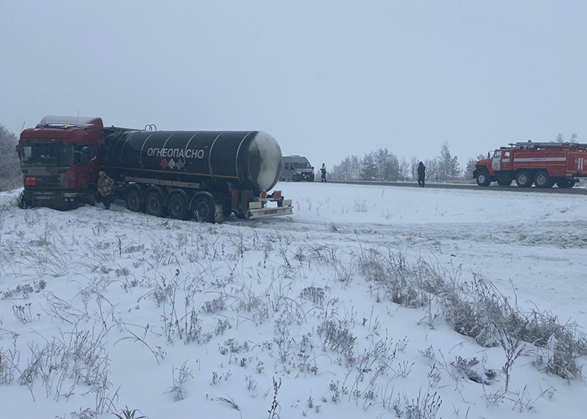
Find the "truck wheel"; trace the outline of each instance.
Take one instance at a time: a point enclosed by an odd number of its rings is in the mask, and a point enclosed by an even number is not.
[[[531,173],[527,171],[522,171],[517,174],[516,179],[517,187],[530,188],[533,182],[532,180]]]
[[[476,180],[478,185],[481,186],[485,187],[490,185],[489,184],[491,183],[491,179],[487,173],[483,172],[479,173]]]
[[[194,200],[192,209],[194,217],[197,221],[213,223],[214,221],[215,206],[213,202],[206,196],[197,196]]]
[[[556,181],[557,186],[560,188],[572,188],[575,184],[574,180],[560,179]]]
[[[164,200],[162,195],[158,192],[150,192],[145,199],[145,205],[147,214],[156,216],[163,217],[165,212],[164,209]]]
[[[125,198],[126,206],[130,211],[137,212],[141,212],[142,208],[139,191],[133,188],[128,191]]]
[[[510,180],[503,180],[499,181],[499,179],[497,182],[499,186],[510,186],[512,182],[511,178]]]
[[[183,220],[187,219],[188,211],[188,206],[186,201],[184,197],[178,193],[177,193],[170,198],[167,206],[168,212],[171,218],[177,219],[179,220]]]
[[[541,171],[536,174],[534,181],[536,187],[541,188],[549,188],[553,186],[553,182],[548,173],[546,172]]]

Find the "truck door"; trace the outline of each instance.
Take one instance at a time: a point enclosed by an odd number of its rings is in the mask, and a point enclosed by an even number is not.
[[[501,163],[501,168],[497,170],[505,171],[509,171],[512,170],[512,152],[510,151],[504,151],[502,152]]]
[[[500,171],[501,169],[501,161],[502,151],[500,150],[496,150],[494,153],[492,160],[492,170],[495,171]]]

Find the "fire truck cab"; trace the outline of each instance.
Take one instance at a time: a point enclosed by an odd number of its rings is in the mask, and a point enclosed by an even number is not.
[[[550,188],[555,184],[560,188],[572,188],[581,177],[587,177],[587,144],[570,143],[534,142],[529,141],[520,143],[514,143],[496,150],[491,157],[478,161],[473,175],[479,186],[488,186],[495,181],[501,186],[509,186],[515,180],[518,187],[526,188],[534,185],[540,188]]]

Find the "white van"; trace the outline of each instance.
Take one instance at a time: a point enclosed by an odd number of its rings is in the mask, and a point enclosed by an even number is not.
[[[305,156],[293,155],[291,156],[283,156],[282,161],[282,170],[280,176],[280,181],[305,181],[314,182],[314,168]]]

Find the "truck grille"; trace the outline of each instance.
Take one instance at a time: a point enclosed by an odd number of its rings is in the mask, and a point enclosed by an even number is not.
[[[61,176],[57,176],[43,177],[36,177],[36,185],[27,185],[27,189],[58,189],[62,187],[61,180]]]

